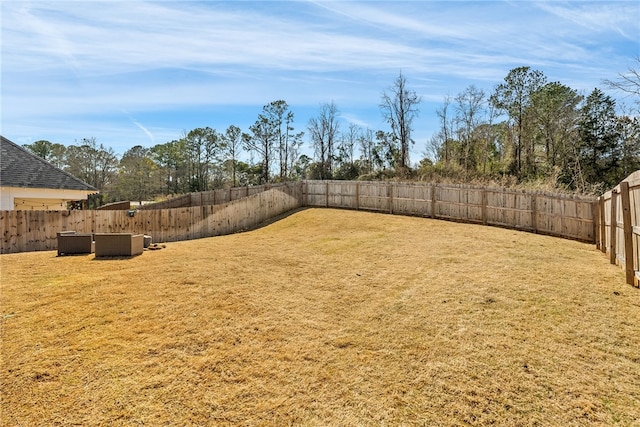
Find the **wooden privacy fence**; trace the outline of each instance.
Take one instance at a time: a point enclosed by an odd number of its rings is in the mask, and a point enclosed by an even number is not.
[[[463,185],[391,182],[337,181],[304,181],[302,206],[347,208],[461,221],[519,229],[593,243],[595,239],[595,198],[573,196],[540,192],[523,191]]]
[[[269,190],[284,187],[289,187],[296,184],[290,183],[279,183],[277,184],[267,184],[258,186],[246,187],[236,187],[228,189],[219,189],[203,192],[196,192],[169,199],[165,201],[143,205],[137,208],[141,210],[151,210],[212,205],[217,205],[237,200]]]
[[[604,253],[609,253],[610,262],[621,266],[625,270],[626,280],[628,284],[640,286],[640,255],[639,251],[640,241],[640,170],[629,176],[613,189],[598,198],[597,209],[597,215],[596,246]]]
[[[193,239],[228,234],[252,228],[272,218],[300,207],[301,193],[301,182],[279,186],[230,202],[218,204],[176,208],[132,211],[120,210],[25,211],[0,211],[0,223],[2,231],[1,253],[49,250],[57,249],[57,232],[74,230],[80,233],[130,233],[151,235],[154,242],[167,242]]]
[[[0,225],[2,232],[1,253],[47,250],[57,249],[56,234],[61,231],[75,230],[79,233],[128,232],[150,234],[155,242],[167,242],[222,235],[252,228],[274,217],[303,206],[346,208],[469,222],[506,227],[547,234],[589,242],[595,242],[595,213],[596,199],[539,192],[531,192],[472,186],[421,183],[347,181],[304,181],[295,183],[277,184],[189,194],[157,204],[146,205],[135,211],[123,210],[48,211],[0,211]]]

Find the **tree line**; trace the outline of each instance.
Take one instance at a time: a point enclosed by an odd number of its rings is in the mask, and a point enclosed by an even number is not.
[[[294,114],[285,100],[273,101],[263,107],[254,124],[244,131],[233,124],[221,132],[206,126],[185,132],[181,138],[148,148],[138,145],[128,150],[119,158],[112,149],[98,143],[95,138],[85,138],[68,147],[42,139],[24,147],[101,191],[92,204],[123,200],[150,200],[174,194],[301,179],[426,179],[445,178],[461,181],[511,178],[513,182],[543,181],[575,191],[601,190],[615,185],[630,173],[640,168],[640,125],[637,113],[626,112],[598,87],[586,96],[559,82],[548,82],[543,72],[525,66],[512,69],[490,94],[472,85],[453,97],[447,96],[436,112],[440,128],[427,143],[423,158],[412,165],[409,154],[415,142],[412,136],[414,120],[418,117],[421,98],[410,88],[402,71],[382,96],[379,108],[389,129],[376,131],[351,124],[343,130],[337,105],[333,102],[321,104],[317,116],[310,119],[303,131],[295,127]],[[636,70],[631,69],[617,80],[603,82],[607,87],[624,91],[639,101],[640,81]],[[314,151],[311,157],[303,152],[305,144]]]
[[[437,161],[435,167],[445,173],[456,173],[465,177],[506,175],[514,177],[519,181],[552,180],[554,184],[582,192],[592,189],[599,191],[613,186],[640,167],[640,125],[637,113],[623,112],[619,115],[615,100],[597,87],[585,97],[574,89],[559,82],[549,82],[542,72],[526,67],[512,69],[490,95],[472,85],[453,98],[447,97],[437,113],[441,130],[430,140],[430,147]],[[609,82],[609,87],[616,87],[615,83]]]

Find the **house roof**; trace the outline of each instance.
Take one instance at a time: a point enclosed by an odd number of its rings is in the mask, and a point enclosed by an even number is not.
[[[54,189],[77,190],[96,192],[99,190],[64,171],[56,167],[50,163],[4,137],[0,135],[0,186],[9,187],[32,188],[43,188]]]

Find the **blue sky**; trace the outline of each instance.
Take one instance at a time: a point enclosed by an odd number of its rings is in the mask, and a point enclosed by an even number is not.
[[[402,70],[409,87],[421,95],[420,115],[414,122],[412,161],[418,161],[438,126],[435,112],[447,95],[454,96],[472,84],[490,93],[513,68],[525,65],[544,72],[549,81],[559,81],[586,94],[631,67],[640,52],[640,3],[636,1],[365,1],[166,1],[4,0],[0,2],[1,22],[1,133],[20,145],[42,139],[67,145],[91,136],[120,155],[136,144],[148,147],[180,138],[186,130],[207,126],[223,132],[231,123],[247,131],[266,103],[283,98],[295,114],[295,129],[305,131],[309,118],[317,116],[321,103],[336,102],[343,131],[351,122],[372,130],[387,129],[379,110],[380,98]]]

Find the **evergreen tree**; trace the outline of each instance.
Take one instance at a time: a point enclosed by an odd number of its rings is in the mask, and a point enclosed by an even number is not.
[[[596,184],[601,183],[608,187],[616,186],[619,181],[619,169],[621,157],[619,142],[620,137],[615,109],[615,101],[597,88],[591,92],[581,110],[578,129],[580,140],[580,145],[577,174],[578,189],[584,190],[588,184]]]

